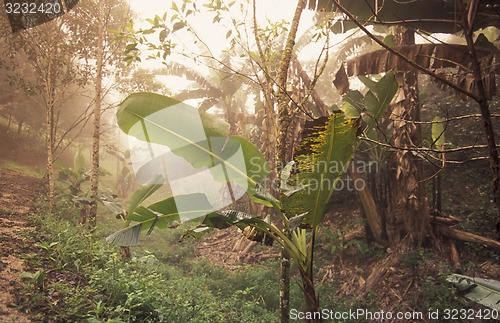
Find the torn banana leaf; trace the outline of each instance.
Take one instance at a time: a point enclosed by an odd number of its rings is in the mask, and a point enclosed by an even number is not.
[[[496,310],[500,310],[500,282],[495,280],[472,277],[457,274],[453,274],[447,277],[447,281],[455,284],[459,291],[466,293],[465,297],[478,303]]]

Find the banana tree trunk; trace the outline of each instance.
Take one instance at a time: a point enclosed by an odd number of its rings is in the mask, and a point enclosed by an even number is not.
[[[385,225],[388,244],[396,244],[404,239],[413,247],[420,246],[430,231],[430,220],[428,212],[423,179],[423,163],[421,159],[410,151],[398,150],[391,157],[389,164],[391,170],[388,175],[391,186],[390,198],[386,214]],[[420,117],[420,108],[418,88],[418,72],[411,67],[409,70],[399,73],[398,77],[405,99],[401,102],[396,104],[392,112],[394,128],[392,142],[394,146],[401,147],[419,146],[422,142],[420,125],[403,120],[411,120],[418,121]],[[404,27],[398,27],[397,39],[400,45],[414,43],[414,32]]]
[[[320,305],[319,298],[316,294],[314,282],[313,277],[312,270],[308,270],[307,272],[301,271],[301,276],[303,284],[302,288],[306,301],[309,313],[311,313],[310,316],[312,319],[306,321],[309,322],[322,322],[321,311]]]

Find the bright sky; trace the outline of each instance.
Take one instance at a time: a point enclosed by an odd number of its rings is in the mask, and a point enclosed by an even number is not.
[[[218,51],[225,49],[227,46],[226,36],[227,29],[220,25],[212,23],[213,14],[205,14],[201,13],[196,15],[196,20],[192,19],[190,22],[203,39],[213,50]],[[284,20],[291,21],[295,8],[295,1],[285,0],[257,0],[256,4],[257,10],[257,18],[259,25],[265,25],[268,19],[272,21],[277,21]],[[132,10],[137,13],[138,18],[135,22],[136,27],[148,27],[151,25],[144,20],[147,18],[152,18],[156,15],[162,16],[167,11],[167,19],[172,16],[171,4],[172,0],[129,0]],[[306,10],[303,12],[299,33],[311,26],[314,12]],[[250,5],[247,19],[251,19],[252,12]],[[178,5],[183,1],[177,0]],[[178,34],[182,35],[182,29]],[[197,3],[204,3],[199,1]]]
[[[209,46],[214,55],[229,47],[227,42],[226,35],[228,29],[221,25],[212,23],[213,13],[207,14],[201,13],[197,13],[194,19],[190,19],[190,22],[196,31],[200,36]],[[292,20],[295,9],[296,1],[284,0],[257,0],[256,3],[258,25],[263,26],[268,25],[268,20],[275,22],[285,20],[289,22]],[[171,9],[172,4],[172,0],[129,0],[131,8],[137,15],[136,21],[134,22],[135,28],[148,28],[151,26],[145,19],[152,18],[156,15],[162,16],[167,11],[167,21],[173,14]],[[159,76],[158,78],[174,93],[184,89],[190,85],[175,77]],[[299,30],[299,35],[312,25],[313,21],[314,12],[305,9],[302,15]],[[140,66],[146,68],[159,68],[163,67],[161,60],[150,60],[144,59]],[[184,30],[176,31],[174,42],[181,43],[187,39],[193,39]],[[252,33],[251,22],[253,12],[251,6],[252,1],[249,1],[248,10],[246,18],[248,32]],[[195,64],[192,61],[188,61],[177,55],[171,55],[171,59],[182,62],[187,65]],[[235,5],[231,10],[234,10],[233,15],[239,19],[245,20],[242,14],[239,10],[239,6]],[[320,52],[322,44],[317,43],[312,51],[307,51],[315,55]],[[199,4],[198,9],[203,8],[200,4],[207,3],[205,1],[192,1]],[[200,72],[208,68],[198,65]],[[180,8],[182,1],[177,0],[176,2]],[[174,51],[181,51],[179,45]],[[192,51],[197,51],[199,47],[195,47]],[[253,37],[250,33],[249,36],[253,42]],[[191,45],[187,46],[192,46],[192,41],[188,41]],[[225,1],[229,4],[229,0]]]
[[[291,20],[295,9],[296,1],[284,0],[257,0],[256,5],[259,19],[260,18],[266,17],[272,20],[279,20],[284,19]],[[171,0],[129,0],[131,7],[138,15],[140,19],[150,18],[156,15],[161,15],[171,7]],[[308,14],[312,17],[312,11]],[[308,11],[305,11],[306,16]],[[212,25],[211,21],[209,25]]]

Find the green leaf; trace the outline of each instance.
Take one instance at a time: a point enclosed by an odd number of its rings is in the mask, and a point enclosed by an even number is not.
[[[231,182],[236,183],[247,190],[251,195],[257,183],[263,179],[268,173],[267,163],[256,147],[244,138],[237,136],[227,137],[228,125],[210,114],[202,112],[190,106],[171,98],[151,93],[136,93],[131,95],[123,101],[117,114],[118,123],[122,131],[143,141],[168,146],[173,153],[183,158],[195,168],[199,169],[203,167],[210,169],[214,179],[222,183]]]
[[[292,217],[289,219],[289,223],[288,230],[290,231],[294,231],[303,221],[303,220],[307,214],[308,213],[302,213],[302,214]]]
[[[162,30],[161,30],[159,34],[159,38],[160,42],[162,42],[163,43],[168,36],[169,32],[168,30],[164,29]]]
[[[397,46],[396,45],[396,40],[394,35],[388,35],[384,38],[383,42],[387,45],[391,47]]]
[[[291,173],[292,170],[295,163],[296,162],[292,160],[283,168],[280,174],[280,187],[283,188],[283,187],[287,187],[288,184],[287,183],[290,177]]]
[[[267,220],[243,212],[231,210],[221,211],[208,214],[198,228],[188,231],[184,234],[183,238],[191,236],[194,237],[198,237],[209,232],[214,228],[219,229],[224,229],[232,226],[236,226],[241,229],[250,226],[270,236],[283,246],[286,250],[290,252],[293,258],[298,260],[301,256],[295,245],[277,228],[272,224],[265,221]]]
[[[119,246],[133,246],[138,244],[139,240],[139,235],[142,228],[142,223],[133,226],[125,228],[110,235],[106,239],[106,243]]]
[[[341,106],[341,110],[345,113],[346,117],[350,118],[354,118],[359,117],[360,113],[364,110],[364,98],[360,91],[353,91],[351,90],[343,96],[343,101]]]
[[[177,12],[179,11],[179,9],[176,3],[173,1],[172,4],[171,9]]]
[[[432,139],[435,146],[436,147],[441,148],[445,143],[445,126],[443,121],[442,123],[442,118],[440,117],[436,117],[433,119],[432,128]]]
[[[259,184],[257,184],[254,191],[252,192],[252,196],[256,197],[255,201],[260,203],[269,207],[274,207],[281,208],[281,202],[277,199],[266,189]]]
[[[214,211],[213,207],[204,194],[197,193],[193,194],[174,196],[153,204],[148,207],[148,209],[159,214],[161,221],[166,224],[175,221],[188,221],[200,218]]]
[[[306,149],[300,154],[296,158],[302,171],[295,176],[295,186],[304,186],[292,196],[285,195],[284,202],[286,214],[294,214],[307,213],[304,221],[314,228],[322,221],[335,188],[337,182],[345,171],[352,157],[359,146],[357,135],[362,123],[360,117],[361,113],[369,131],[385,112],[397,91],[398,86],[393,72],[388,72],[376,84],[367,81],[370,89],[364,97],[359,91],[350,91],[343,96],[342,113],[335,113],[327,120],[324,127],[315,125],[317,121],[312,122],[313,128],[303,130],[306,135],[301,143]]]
[[[334,190],[336,182],[344,172],[357,147],[356,133],[359,126],[355,119],[344,119],[344,114],[334,114],[329,119],[323,130],[319,130],[305,139],[306,141],[310,141],[310,146],[314,153],[298,156],[297,159],[303,171],[296,175],[297,185],[307,185],[307,188],[300,191],[288,198],[285,198],[285,210],[289,214],[307,213],[304,221],[314,227],[321,223]]]
[[[201,225],[213,228],[222,229],[228,228],[234,225],[237,225],[241,223],[254,217],[256,217],[245,212],[230,210],[225,211],[215,212],[214,213],[207,215]],[[243,227],[248,225],[245,224]]]
[[[363,75],[359,75],[358,78],[364,85],[368,87],[371,91],[376,92],[376,86],[377,82],[367,76]]]
[[[82,172],[85,168],[85,158],[80,147],[78,147],[77,151],[74,158],[74,166],[75,172]]]
[[[63,168],[59,171],[58,176],[59,180],[63,180],[64,181],[68,180],[69,176],[74,174],[73,173],[71,170],[70,170],[66,168]]]
[[[107,237],[106,241],[110,244],[122,246],[129,246],[137,244],[139,240],[139,234],[141,230],[148,230],[148,234],[156,227],[165,228],[171,223],[175,221],[186,221],[198,219],[214,211],[212,206],[204,194],[197,194],[181,195],[169,198],[155,203],[147,207],[141,206],[137,207],[133,213],[128,215],[127,220],[140,223],[126,228],[114,233]]]
[[[457,274],[453,274],[447,277],[447,281],[455,284],[460,291],[467,292],[466,297],[478,303],[496,310],[500,310],[500,281],[490,279],[474,278]]]
[[[160,188],[163,186],[163,177],[159,175],[153,179],[150,184],[142,185],[138,190],[134,192],[130,199],[129,199],[127,207],[127,211],[129,215],[133,214],[138,206],[140,205],[149,197]]]
[[[395,75],[392,71],[389,71],[377,83],[376,88],[376,95],[379,101],[379,105],[370,111],[377,121],[385,112],[398,90],[398,84]],[[373,125],[369,125],[370,128]]]
[[[133,43],[126,45],[125,52],[125,54],[126,54],[132,51],[137,50],[137,43]]]
[[[186,27],[186,23],[184,22],[178,22],[174,23],[174,24],[172,28],[172,32],[175,32]]]
[[[394,73],[390,71],[387,73],[377,82],[372,81],[365,77],[365,78],[359,77],[370,89],[365,95],[364,100],[360,100],[359,95],[346,98],[352,104],[364,104],[364,110],[366,113],[363,117],[363,121],[367,124],[366,128],[372,128],[375,124],[376,120],[379,120],[388,108],[398,89],[398,85]]]

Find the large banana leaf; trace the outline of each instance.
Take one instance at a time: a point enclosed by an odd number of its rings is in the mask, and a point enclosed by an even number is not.
[[[304,189],[297,192],[292,196],[283,198],[286,214],[299,214],[306,213],[304,221],[315,228],[322,221],[338,181],[346,170],[350,161],[359,145],[359,140],[357,136],[362,125],[362,119],[367,129],[373,127],[387,109],[397,91],[398,86],[394,74],[389,72],[380,81],[371,84],[371,88],[365,96],[358,92],[350,92],[344,96],[343,107],[347,113],[337,113],[329,117],[324,127],[318,126],[318,120],[313,121],[313,132],[307,126],[303,133],[307,133],[298,150],[300,152],[296,158],[299,164],[300,172],[294,176],[295,184],[303,185]]]
[[[146,184],[141,186],[138,190],[134,192],[128,201],[127,207],[127,211],[129,215],[133,214],[139,205],[140,205],[149,197],[160,188],[162,187],[162,182],[163,180],[161,176],[157,176],[152,180],[150,184]]]
[[[126,220],[137,222],[134,226],[131,226],[116,232],[107,237],[106,241],[110,244],[122,246],[129,246],[136,245],[139,240],[139,235],[142,230],[148,230],[148,234],[152,231],[154,227],[165,228],[170,223],[184,219],[196,219],[215,211],[204,194],[191,194],[171,197],[151,205],[147,207],[141,206],[136,207],[133,213],[128,215]]]
[[[372,24],[376,26],[380,25],[397,23],[430,33],[453,33],[457,31],[457,27],[460,23],[458,8],[454,1],[432,0],[421,1],[379,0],[308,0],[308,8],[312,10],[336,12],[340,11],[338,7],[339,4],[350,12],[365,24]],[[492,4],[498,2],[492,1],[480,1],[477,8],[478,12],[474,25],[472,26],[475,30],[489,26],[493,26],[500,27],[497,8]],[[332,31],[336,33],[345,32],[358,26],[348,19],[341,19],[333,24]]]
[[[208,168],[216,181],[224,183],[236,183],[252,196],[257,182],[263,179],[267,174],[267,168],[266,161],[255,146],[243,138],[236,136],[228,137],[228,125],[214,116],[200,111],[190,106],[171,98],[151,93],[134,93],[125,99],[121,104],[117,116],[119,126],[125,133],[147,143],[151,160],[157,157],[153,145],[158,144],[166,146],[175,154],[183,158],[196,169]],[[165,178],[169,177],[165,174]]]
[[[393,47],[396,51],[425,68],[432,70],[442,77],[456,84],[463,90],[478,94],[478,85],[471,73],[464,73],[464,71],[471,71],[473,63],[469,56],[467,46],[463,45],[433,44],[418,44],[414,45],[406,45]],[[411,68],[407,62],[384,49],[371,52],[363,55],[359,55],[354,58],[347,61],[346,76],[356,76],[383,73],[390,70],[405,71]],[[500,72],[500,66],[498,63],[500,59],[500,53],[493,45],[486,47],[478,46],[477,52],[483,77],[483,81],[487,97],[490,99],[497,93],[496,81],[495,80]]]
[[[456,285],[459,290],[466,293],[465,296],[474,301],[483,305],[500,311],[500,282],[492,279],[474,278],[457,274],[453,274],[447,277],[448,281]]]
[[[360,77],[360,79],[369,89],[364,96],[358,91],[348,91],[344,96],[341,108],[348,118],[355,118],[361,115],[365,124],[367,129],[369,129],[373,127],[377,120],[379,120],[391,102],[398,89],[398,85],[393,72],[389,71],[377,82],[366,77]]]
[[[297,192],[290,197],[285,197],[284,200],[285,209],[288,214],[299,214],[307,212],[304,221],[314,227],[321,223],[337,181],[344,172],[345,168],[355,152],[357,141],[355,136],[360,125],[355,119],[345,119],[343,114],[334,114],[329,119],[324,129],[320,129],[310,137],[305,139],[311,147],[313,154],[298,156],[297,161],[302,172],[295,176],[296,185],[302,185],[307,186],[302,190]]]

